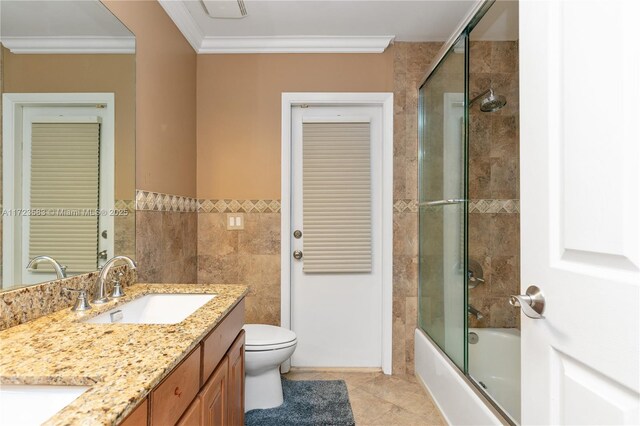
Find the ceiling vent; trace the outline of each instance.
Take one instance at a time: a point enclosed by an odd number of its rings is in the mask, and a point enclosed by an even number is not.
[[[218,19],[239,19],[247,16],[247,11],[243,0],[202,0],[206,11],[210,17]]]

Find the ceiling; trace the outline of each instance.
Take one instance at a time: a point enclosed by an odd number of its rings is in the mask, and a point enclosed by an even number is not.
[[[482,18],[471,32],[470,37],[473,40],[500,41],[514,41],[519,39],[519,5],[517,0],[497,0]]]
[[[0,42],[15,53],[133,53],[135,49],[135,37],[99,0],[48,0],[44,1],[0,0]]]
[[[393,41],[446,41],[478,1],[474,0],[350,0],[302,0],[292,1],[270,0],[244,0],[248,16],[241,19],[218,19],[209,17],[201,0],[158,0],[198,53],[351,52],[382,52]]]

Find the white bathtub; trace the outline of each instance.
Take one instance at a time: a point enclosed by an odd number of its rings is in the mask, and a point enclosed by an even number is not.
[[[503,425],[496,411],[484,398],[474,386],[437,346],[431,340],[422,329],[415,329],[415,367],[416,375],[422,384],[428,391],[439,408],[449,425]]]
[[[516,329],[486,328],[471,328],[468,332],[477,334],[478,342],[474,344],[470,343],[468,356],[469,368],[469,374],[476,382],[480,383],[485,390],[498,404],[501,408],[509,414],[516,423],[520,423],[520,331]]]
[[[415,330],[415,363],[416,375],[435,401],[449,425],[502,425],[504,421],[496,410],[471,382],[442,352],[420,328]],[[519,330],[508,329],[470,329],[479,335],[479,341],[476,345],[470,344],[469,353],[470,370],[475,373],[475,380],[482,381],[487,386],[487,390],[495,399],[500,393],[502,400],[497,403],[507,411],[514,410],[510,417],[519,422],[520,401],[519,376],[520,355]],[[511,400],[503,398],[505,389],[512,389]]]

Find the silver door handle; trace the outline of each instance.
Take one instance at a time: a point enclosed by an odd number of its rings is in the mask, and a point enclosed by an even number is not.
[[[537,286],[529,286],[526,291],[526,295],[513,295],[509,297],[509,302],[512,306],[521,308],[523,313],[528,317],[534,319],[540,319],[544,318],[543,313],[545,305],[545,300],[543,294]]]
[[[293,256],[296,260],[300,260],[303,256],[303,255],[302,251],[298,250],[296,250],[293,252]]]

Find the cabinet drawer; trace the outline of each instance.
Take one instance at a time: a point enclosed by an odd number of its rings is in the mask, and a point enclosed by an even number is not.
[[[240,332],[244,323],[244,299],[242,299],[234,308],[203,341],[202,348],[202,370],[201,383],[205,383],[221,360]]]
[[[151,425],[163,426],[175,424],[185,411],[197,395],[200,387],[199,375],[200,371],[201,353],[200,347],[197,347],[193,352],[160,383],[152,393],[151,400]]]

